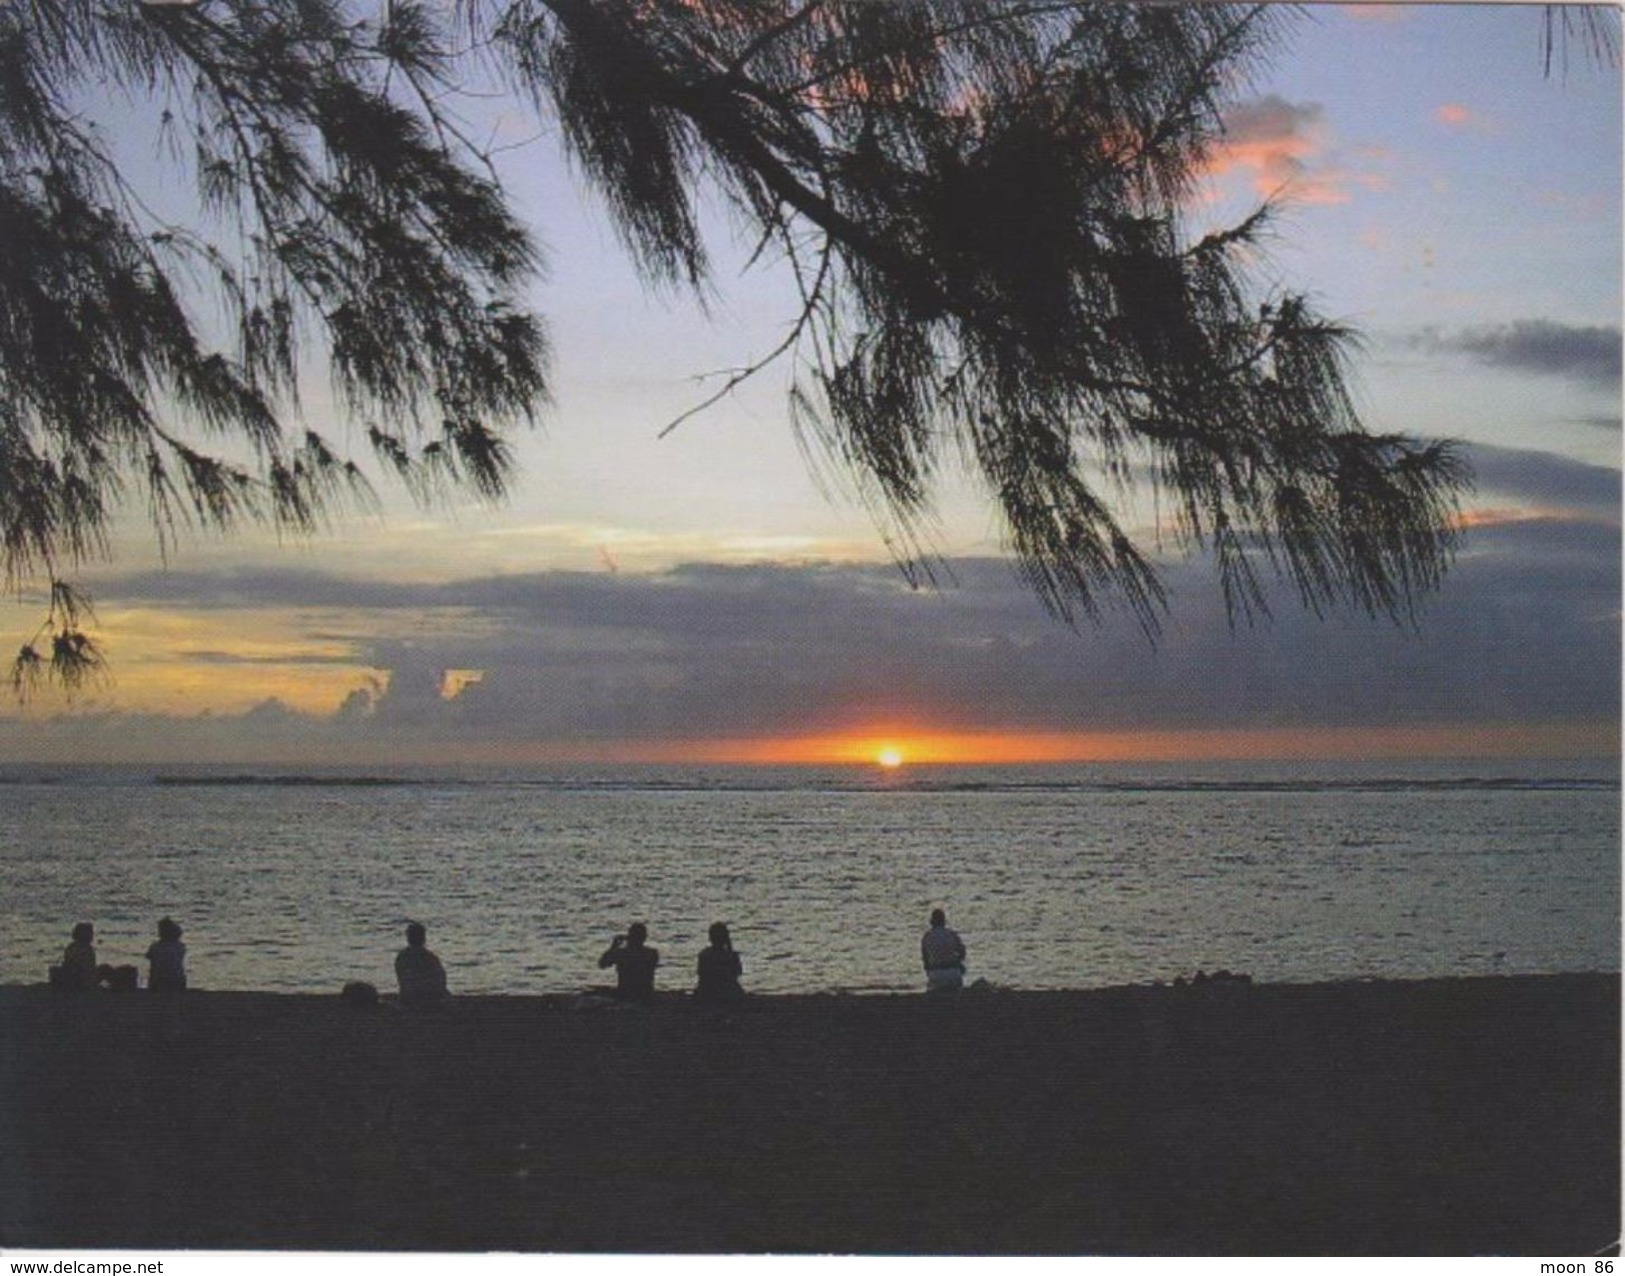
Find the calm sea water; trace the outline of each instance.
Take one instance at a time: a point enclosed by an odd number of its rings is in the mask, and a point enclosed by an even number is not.
[[[391,961],[405,920],[422,919],[460,992],[560,992],[597,983],[596,955],[630,919],[646,919],[663,958],[660,986],[686,989],[709,922],[727,920],[745,960],[747,986],[760,991],[900,990],[920,987],[916,942],[930,907],[942,903],[970,948],[970,974],[1008,987],[1045,988],[1137,984],[1220,967],[1274,981],[1620,969],[1620,794],[1616,764],[1512,769],[1508,764],[1322,769],[1096,767],[840,769],[603,768],[537,773],[239,774],[0,770],[0,983],[40,982],[78,919],[96,922],[101,961],[138,963],[162,914],[185,926],[190,977],[199,988],[332,991],[351,978],[392,987]]]

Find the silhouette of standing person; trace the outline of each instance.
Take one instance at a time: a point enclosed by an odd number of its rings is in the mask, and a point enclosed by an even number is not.
[[[709,946],[699,953],[697,964],[698,980],[694,995],[698,1000],[719,1001],[736,999],[745,995],[740,983],[743,962],[733,948],[728,928],[724,923],[716,922],[709,929]]]
[[[186,948],[182,940],[183,929],[169,917],[164,917],[157,923],[158,939],[147,950],[146,957],[149,963],[148,986],[150,992],[183,992],[187,986],[184,965]]]
[[[962,987],[965,967],[966,949],[961,937],[948,927],[944,910],[937,908],[930,915],[930,927],[921,939],[921,954],[926,976],[928,991],[956,991]]]
[[[408,945],[398,953],[395,959],[395,969],[399,991],[399,1001],[402,1006],[420,1006],[436,1003],[449,997],[446,973],[438,956],[426,947],[426,929],[421,923],[413,922],[406,927],[405,936]]]
[[[653,997],[655,971],[659,961],[658,950],[647,945],[648,928],[641,922],[632,923],[625,935],[614,936],[609,947],[601,956],[598,962],[599,969],[615,968],[617,972],[617,985],[614,995],[622,1000],[647,1001]]]

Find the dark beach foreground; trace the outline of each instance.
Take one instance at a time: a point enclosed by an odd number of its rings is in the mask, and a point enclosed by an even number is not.
[[[42,988],[0,988],[0,1244],[15,1248],[1115,1254],[1590,1254],[1620,1238],[1620,980],[1614,974],[1341,985],[968,993],[952,997],[761,997],[718,1015],[674,995],[645,1010],[574,1011],[563,997],[468,997],[430,1013],[352,1009],[335,997],[193,992],[171,1002],[139,992],[63,999]]]

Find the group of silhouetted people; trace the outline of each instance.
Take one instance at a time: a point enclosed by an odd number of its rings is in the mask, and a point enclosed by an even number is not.
[[[660,952],[648,943],[648,926],[641,921],[632,923],[624,934],[616,934],[598,960],[598,968],[617,972],[614,989],[591,990],[585,996],[585,1005],[609,999],[632,1004],[648,1002],[654,997],[656,971],[660,963]],[[699,953],[696,964],[697,981],[692,994],[696,1000],[721,1003],[743,998],[743,960],[735,950],[727,924],[717,921],[708,928],[708,945]],[[416,921],[406,928],[407,947],[396,956],[396,971],[402,1005],[433,1003],[448,996],[446,974],[438,957],[425,947],[426,929]],[[928,992],[958,991],[963,985],[967,948],[958,933],[948,927],[944,910],[938,907],[930,913],[930,924],[920,943]]]
[[[614,969],[618,980],[611,994],[621,1001],[646,1001],[653,996],[655,971],[659,964],[659,951],[647,944],[648,930],[644,923],[632,923],[624,935],[617,934],[599,960],[599,969]],[[725,1001],[743,997],[744,991],[740,982],[743,971],[742,960],[734,949],[728,927],[722,921],[711,924],[708,933],[708,945],[697,958],[697,982],[693,994],[698,1000]]]
[[[653,997],[660,952],[648,944],[648,927],[635,921],[624,934],[615,935],[597,963],[601,970],[615,969],[616,987],[590,993],[626,1003],[648,1002]],[[439,957],[427,947],[427,928],[415,920],[405,927],[406,946],[397,953],[394,964],[400,1004],[414,1007],[436,1004],[450,996],[446,971]],[[136,968],[98,965],[93,925],[84,921],[75,926],[60,965],[51,967],[51,986],[72,991],[136,987]],[[694,997],[702,1002],[727,1002],[743,997],[743,961],[734,949],[728,926],[718,921],[708,928],[708,945],[697,956]],[[963,986],[967,950],[960,936],[948,927],[944,911],[938,907],[930,914],[930,926],[920,942],[928,992],[956,991]],[[149,991],[166,993],[183,991],[187,986],[182,928],[167,916],[158,922],[158,939],[147,949]]]
[[[67,991],[88,991],[104,986],[115,989],[134,989],[137,985],[138,970],[132,966],[115,966],[98,963],[93,924],[82,921],[74,927],[60,965],[50,968],[50,982],[53,987]],[[147,949],[149,991],[163,993],[184,991],[186,987],[185,960],[186,947],[182,940],[182,928],[166,916],[157,923],[158,939]]]
[[[659,951],[648,944],[648,928],[643,922],[634,922],[625,933],[615,935],[597,963],[601,970],[615,969],[617,982],[613,989],[592,990],[585,995],[589,1002],[602,998],[629,1003],[648,1002],[654,995],[655,973],[660,961]],[[394,958],[400,1005],[427,1006],[449,997],[448,981],[442,961],[426,944],[427,932],[422,924],[414,921],[406,927],[406,946]],[[741,959],[734,950],[727,925],[718,921],[709,927],[709,944],[698,957],[695,998],[706,1001],[726,1001],[744,996],[740,980],[743,968]]]

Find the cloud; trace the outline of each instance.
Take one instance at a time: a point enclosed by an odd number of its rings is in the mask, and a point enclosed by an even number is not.
[[[1616,527],[1620,526],[1622,497],[1620,470],[1587,464],[1548,453],[1476,444],[1467,452],[1475,473],[1480,495],[1510,498],[1550,518],[1599,523]]]
[[[175,572],[158,570],[89,578],[89,590],[102,602],[116,601],[128,605],[185,605],[191,609],[214,611],[249,610],[266,607],[299,607],[308,609],[373,610],[423,606],[425,598],[437,596],[446,587],[349,576],[292,568],[249,567],[212,571]]]
[[[1225,136],[1209,160],[1209,170],[1215,177],[1238,171],[1249,175],[1254,194],[1266,198],[1282,194],[1296,202],[1308,204],[1341,204],[1351,200],[1351,188],[1383,189],[1387,184],[1385,176],[1371,167],[1389,158],[1380,148],[1364,148],[1356,155],[1363,167],[1349,167],[1341,156],[1330,150],[1323,108],[1317,103],[1291,103],[1275,94],[1237,105],[1225,117]]]
[[[1404,23],[1414,21],[1414,16],[1408,5],[1393,3],[1360,3],[1336,6],[1338,13],[1349,20],[1368,23]]]
[[[351,581],[294,571],[233,578],[236,606],[305,605],[346,593],[359,602],[360,662],[385,674],[358,684],[335,714],[299,713],[272,701],[247,714],[190,718],[101,714],[11,726],[7,751],[52,739],[88,757],[120,740],[151,740],[202,758],[226,759],[260,747],[308,758],[362,758],[641,740],[693,740],[851,732],[888,721],[937,730],[1129,731],[1593,721],[1619,716],[1620,620],[1619,474],[1509,450],[1478,449],[1481,477],[1511,498],[1591,513],[1612,508],[1614,524],[1556,516],[1473,528],[1442,593],[1425,604],[1416,630],[1349,614],[1318,622],[1277,589],[1273,624],[1233,631],[1217,596],[1210,564],[1195,558],[1167,566],[1173,610],[1164,639],[1154,649],[1126,615],[1076,633],[1047,618],[1006,562],[973,558],[950,563],[955,586],[940,593],[911,590],[893,567],[692,565],[654,574],[551,572],[430,585]],[[216,578],[182,572],[160,579],[173,606],[220,605]],[[148,594],[160,580],[105,581],[103,595]],[[448,679],[448,671],[475,671],[479,680]]]
[[[1452,131],[1460,132],[1464,131],[1482,133],[1491,131],[1491,125],[1487,119],[1471,108],[1461,103],[1452,102],[1439,105],[1433,113],[1434,121]]]
[[[1262,196],[1271,196],[1284,187],[1295,187],[1301,197],[1307,182],[1309,162],[1324,150],[1322,108],[1316,104],[1294,104],[1274,95],[1236,106],[1225,119],[1226,135],[1210,159],[1209,170],[1218,176],[1239,168],[1251,173],[1254,190]]]
[[[1470,327],[1450,334],[1432,328],[1417,334],[1412,343],[1420,349],[1463,354],[1487,366],[1568,378],[1605,389],[1617,389],[1621,376],[1621,329],[1617,326],[1576,326],[1536,318],[1504,324]]]
[[[1575,419],[1575,423],[1588,427],[1615,434],[1621,433],[1625,426],[1625,420],[1619,413],[1582,416]]]
[[[278,654],[264,654],[223,650],[195,649],[185,652],[185,659],[190,663],[202,665],[237,666],[282,666],[293,664],[304,666],[316,664],[353,665],[353,657],[343,653],[326,653],[304,649]]]

